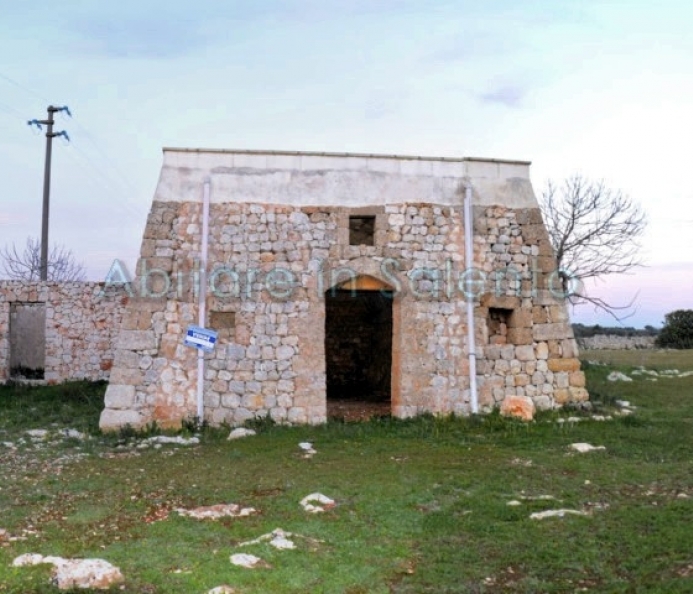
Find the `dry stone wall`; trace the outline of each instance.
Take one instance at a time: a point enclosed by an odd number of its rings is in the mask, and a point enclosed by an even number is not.
[[[463,218],[460,210],[443,204],[410,203],[353,209],[329,206],[311,207],[256,203],[212,203],[207,293],[210,320],[219,319],[220,340],[215,351],[205,356],[204,411],[209,422],[239,424],[252,417],[269,415],[279,422],[320,423],[326,419],[325,292],[333,286],[363,286],[364,278],[393,292],[392,414],[405,417],[423,412],[469,414],[470,389],[466,339],[466,290],[474,300],[480,401],[486,411],[510,396],[530,399],[538,409],[588,398],[564,302],[553,288],[554,260],[538,208],[475,207],[475,267],[465,284]],[[173,425],[196,414],[196,350],[183,346],[184,328],[197,321],[197,286],[201,238],[201,204],[154,201],[146,227],[136,280],[125,288],[135,296],[124,318],[101,426],[141,425],[152,420]],[[374,245],[349,245],[349,215],[374,216]],[[502,335],[490,332],[493,324],[506,326]]]
[[[105,287],[103,283],[83,282],[62,283],[40,282],[0,281],[0,382],[10,379],[13,350],[46,349],[41,358],[44,364],[44,380],[48,383],[56,383],[71,379],[108,380],[113,363],[116,337],[120,329],[120,323],[129,297],[114,287]],[[34,327],[26,335],[20,330],[11,333],[11,311],[25,305],[24,311],[30,314],[33,309],[46,319],[43,336],[39,336]],[[13,345],[12,340],[22,343]]]
[[[577,338],[580,348],[588,350],[619,350],[650,349],[655,348],[656,336],[630,336],[608,335],[596,335],[588,337]]]

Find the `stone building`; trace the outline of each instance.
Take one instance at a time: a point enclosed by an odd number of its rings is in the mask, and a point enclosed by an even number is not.
[[[476,159],[256,151],[164,149],[164,162],[146,226],[135,278],[129,283],[122,273],[108,279],[132,296],[123,320],[101,421],[102,429],[153,422],[173,426],[202,412],[208,422],[238,424],[250,418],[269,415],[281,423],[322,423],[331,401],[376,401],[390,407],[393,416],[406,417],[423,412],[464,414],[497,406],[546,408],[588,398],[551,248],[529,177],[529,162]],[[198,392],[198,351],[183,344],[187,327],[198,323],[199,295],[204,295],[205,327],[218,331],[216,348],[204,355],[203,388]],[[472,250],[466,255],[464,197],[471,198]],[[208,255],[203,254],[205,196],[209,196]],[[470,365],[476,365],[475,382],[470,381]],[[475,343],[470,357],[470,334]]]

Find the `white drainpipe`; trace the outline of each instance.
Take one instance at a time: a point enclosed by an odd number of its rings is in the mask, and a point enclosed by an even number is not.
[[[466,290],[467,324],[467,339],[469,363],[470,393],[471,412],[475,415],[479,413],[476,374],[476,352],[474,318],[474,299],[471,297],[469,289]],[[473,266],[473,239],[472,208],[472,187],[468,182],[465,188],[464,211],[465,255],[465,267],[468,276]]]
[[[203,190],[203,203],[202,222],[201,251],[198,292],[198,325],[205,328],[206,316],[207,279],[206,277],[208,252],[209,203],[210,201],[210,178],[206,177],[204,181]],[[205,368],[204,351],[198,348],[197,375],[197,416],[201,424],[204,419],[204,378]]]

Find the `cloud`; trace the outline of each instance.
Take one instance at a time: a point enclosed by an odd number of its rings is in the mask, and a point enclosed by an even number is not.
[[[516,85],[509,85],[505,86],[502,86],[488,92],[476,95],[477,97],[482,103],[495,104],[500,104],[507,107],[516,108],[520,107],[523,99],[526,94],[526,89],[520,87]]]

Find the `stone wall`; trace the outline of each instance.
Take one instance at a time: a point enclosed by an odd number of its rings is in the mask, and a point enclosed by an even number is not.
[[[114,357],[115,342],[128,298],[114,287],[105,288],[102,283],[84,282],[57,283],[41,282],[0,281],[0,383],[10,379],[11,368],[18,361],[31,359],[16,358],[17,352],[26,349],[40,349],[42,338],[45,351],[35,361],[44,360],[44,380],[48,383],[56,383],[71,379],[108,380]],[[36,333],[36,328],[26,332],[11,329],[11,312],[19,309],[29,316],[34,309],[46,318],[43,337]]]
[[[600,335],[596,335],[589,337],[583,337],[576,339],[581,349],[590,350],[621,350],[644,349],[650,349],[655,348],[656,336],[636,336]]]

